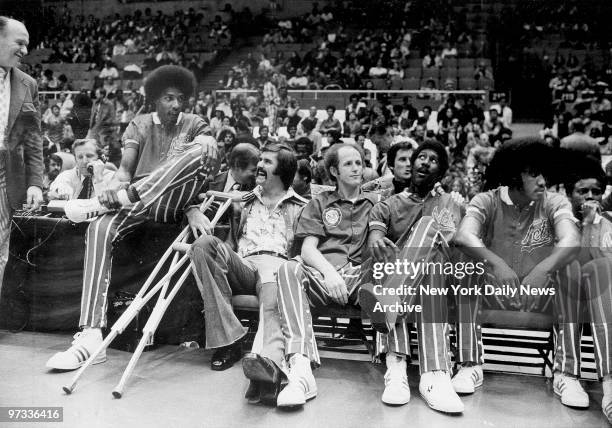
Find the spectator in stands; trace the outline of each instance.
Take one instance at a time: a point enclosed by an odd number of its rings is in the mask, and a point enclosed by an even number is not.
[[[339,120],[336,118],[334,116],[336,109],[334,105],[328,105],[326,108],[327,115],[328,115],[326,119],[321,122],[319,126],[319,132],[322,134],[328,133],[331,131],[335,131],[341,134],[342,130],[342,126]]]
[[[257,138],[258,143],[261,150],[262,148],[268,144],[272,143],[275,141],[270,137],[269,132],[269,127],[267,126],[261,126],[259,129],[259,135]]]
[[[60,114],[60,108],[58,104],[54,104],[50,109],[51,114],[45,114],[43,124],[44,136],[48,143],[58,148],[57,151],[61,151],[61,143],[63,142],[64,128],[66,121]]]
[[[423,57],[422,66],[423,68],[440,67],[442,66],[442,56],[437,53],[434,49],[432,49]]]
[[[586,155],[590,155],[600,159],[599,142],[585,133],[585,124],[581,118],[574,118],[569,124],[569,130],[571,134],[561,139],[561,147]]]
[[[498,140],[501,136],[501,132],[503,127],[503,123],[499,117],[498,109],[492,108],[489,111],[489,117],[484,121],[483,126],[483,131],[488,135],[490,143]]]
[[[117,69],[114,65],[110,60],[106,60],[108,61],[105,61],[104,66],[101,70],[98,76],[99,79],[102,80],[109,78],[110,78],[114,80],[119,78],[119,73]]]
[[[386,78],[388,74],[389,70],[385,67],[384,68],[382,59],[378,59],[375,66],[371,67],[369,70],[368,74],[371,78],[382,79]]]
[[[490,108],[495,108],[498,112],[504,127],[510,129],[512,125],[513,117],[513,113],[512,109],[508,106],[506,97],[504,94],[499,100],[499,104],[495,104]]]
[[[112,157],[110,161],[115,161],[114,157],[120,154],[119,141],[116,142],[114,125],[115,115],[115,111],[113,103],[107,97],[107,92],[103,89],[96,89],[96,99],[92,107],[89,128],[86,138],[95,140],[103,147],[108,147]]]
[[[61,157],[54,153],[44,158],[45,172],[43,176],[43,191],[44,193],[48,192],[50,186],[60,173],[62,169],[62,164],[63,162]]]
[[[303,132],[307,134],[306,127],[310,130],[317,129],[319,128],[319,120],[317,117],[317,110],[316,106],[312,106],[309,110],[309,115],[303,119],[300,123],[301,128],[305,131]]]
[[[223,126],[223,121],[225,117],[224,111],[220,109],[216,109],[214,112],[215,116],[210,120],[210,124],[211,132],[213,135],[217,135],[222,128]]]
[[[345,121],[343,126],[344,130],[343,136],[346,137],[354,138],[361,133],[362,129],[362,124],[359,120],[355,112],[349,112],[348,115],[348,120]]]
[[[73,106],[70,113],[67,118],[67,122],[73,130],[74,138],[79,139],[85,138],[89,128],[90,116],[91,118],[92,101],[88,94],[84,91],[76,95],[73,102]]]
[[[360,122],[364,122],[367,115],[367,105],[359,100],[359,96],[356,94],[352,94],[349,99],[349,103],[345,109],[345,114],[347,118],[351,113],[355,113]]]
[[[295,73],[296,73],[295,76],[291,77],[288,81],[288,86],[293,89],[306,89],[308,86],[309,80],[308,82],[308,77],[304,75],[302,69],[298,68]]]
[[[105,168],[105,164],[102,160],[102,152],[95,140],[81,139],[75,141],[72,147],[72,151],[75,157],[76,165],[74,168],[61,172],[51,184],[49,190],[48,197],[50,200],[57,199],[69,200],[70,199],[88,199],[101,194],[106,189],[115,172]]]
[[[299,159],[297,163],[297,169],[295,177],[293,182],[292,187],[297,194],[306,199],[310,200],[312,197],[311,185],[312,177],[312,173],[309,159]]]

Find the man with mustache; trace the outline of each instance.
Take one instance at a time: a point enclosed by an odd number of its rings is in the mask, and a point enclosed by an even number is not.
[[[457,332],[459,370],[453,379],[455,390],[460,393],[473,393],[483,382],[482,365],[482,337],[477,315],[481,307],[505,310],[551,312],[557,317],[557,344],[553,367],[553,389],[564,405],[575,407],[588,407],[589,399],[579,382],[580,339],[578,333],[575,292],[580,282],[580,267],[575,259],[580,250],[580,235],[570,203],[564,195],[546,192],[546,177],[552,176],[555,152],[540,138],[524,137],[508,141],[496,152],[486,172],[486,185],[490,190],[476,195],[471,201],[453,240],[465,254],[484,264],[484,274],[474,279],[479,284],[510,287],[510,291],[503,295],[489,296],[457,296],[459,325]],[[548,291],[553,287],[554,295],[548,292],[539,296],[522,292],[521,284],[536,290]]]
[[[260,322],[263,326],[263,346],[260,354],[248,354],[243,361],[244,374],[252,381],[245,397],[251,402],[275,405],[283,374],[279,368],[284,355],[277,299],[275,272],[281,264],[288,260],[293,242],[293,226],[300,211],[307,201],[295,193],[291,187],[297,168],[296,152],[284,144],[273,143],[263,146],[257,169],[256,181],[257,187],[243,198],[244,204],[238,224],[232,224],[227,243],[211,235],[203,235],[192,245],[191,256],[201,282],[206,324],[206,349],[215,349],[211,363],[211,370],[224,370],[232,366],[241,356],[241,343],[247,331],[233,312],[231,301],[232,294],[249,294],[258,295],[261,315]]]
[[[322,192],[312,199],[301,213],[296,225],[295,238],[302,240],[301,255],[283,264],[278,271],[277,278],[279,293],[278,297],[285,343],[285,357],[289,364],[288,384],[278,396],[277,407],[293,407],[300,406],[317,395],[317,388],[310,364],[318,366],[320,361],[313,330],[310,306],[326,306],[334,303],[356,305],[368,227],[367,218],[373,206],[380,199],[379,195],[360,191],[364,162],[363,154],[358,147],[350,144],[339,143],[331,146],[325,156],[325,167],[328,174],[336,184],[335,190]]]
[[[386,353],[385,389],[381,400],[388,405],[404,405],[410,400],[410,391],[406,374],[407,358],[410,354],[409,323],[416,322],[418,334],[419,363],[421,375],[419,391],[429,406],[435,410],[451,413],[460,413],[465,408],[451,385],[447,311],[446,296],[421,293],[398,295],[381,292],[408,285],[418,289],[423,283],[439,290],[448,287],[446,276],[436,270],[417,274],[396,272],[379,278],[374,277],[375,284],[364,284],[359,293],[359,299],[364,317],[371,318],[373,327],[388,334],[382,336],[380,353]],[[388,262],[403,261],[440,264],[451,260],[451,253],[448,245],[463,214],[463,204],[453,195],[442,192],[439,182],[448,170],[448,157],[445,147],[436,140],[427,140],[415,150],[410,159],[412,169],[408,187],[376,205],[370,213],[368,242],[376,262]],[[406,305],[421,305],[422,313],[390,310],[397,302]]]
[[[168,223],[180,222],[184,215],[192,228],[204,233],[211,233],[210,221],[197,209],[190,209],[190,204],[207,176],[218,170],[216,141],[210,136],[205,121],[197,115],[182,113],[185,102],[194,91],[196,83],[192,73],[180,66],[161,66],[150,74],[144,84],[146,101],[156,107],[154,112],[137,116],[128,125],[122,137],[124,149],[120,166],[102,194],[93,199],[74,199],[67,202],[65,209],[67,217],[76,223],[97,217],[87,228],[80,325],[82,332],[77,333],[71,347],[66,351],[55,354],[47,361],[47,368],[70,370],[79,369],[102,342],[101,329],[106,326],[107,293],[110,282],[113,249],[118,241],[148,221]],[[106,362],[106,352],[101,352],[93,364]]]

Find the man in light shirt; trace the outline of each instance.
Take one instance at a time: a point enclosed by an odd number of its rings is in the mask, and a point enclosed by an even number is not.
[[[102,153],[101,149],[97,147],[96,141],[92,139],[79,139],[74,142],[72,147],[76,162],[76,166],[59,174],[55,180],[51,183],[48,196],[50,200],[59,199],[87,199],[99,195],[102,191],[107,189],[107,184],[112,179],[114,172],[105,168],[104,162],[100,158]]]
[[[190,255],[199,277],[204,305],[206,332],[206,349],[215,349],[211,362],[211,369],[219,371],[229,368],[241,358],[241,342],[248,331],[233,312],[231,300],[232,294],[249,294],[258,295],[263,328],[263,345],[260,354],[248,354],[243,362],[244,373],[251,381],[246,397],[249,401],[275,405],[280,386],[282,374],[279,368],[284,357],[275,274],[280,265],[289,259],[293,240],[293,226],[301,209],[307,201],[295,193],[291,187],[297,168],[297,158],[295,152],[285,144],[269,144],[263,147],[257,170],[256,181],[257,187],[243,198],[244,202],[238,224],[232,223],[227,243],[211,235],[203,235],[193,244]]]

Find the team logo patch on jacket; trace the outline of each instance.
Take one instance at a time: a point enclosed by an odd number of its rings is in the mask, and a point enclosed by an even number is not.
[[[554,239],[551,229],[546,219],[538,219],[533,221],[528,230],[521,243],[521,252],[525,252],[529,253],[539,247],[550,245],[553,243]]]
[[[323,220],[325,225],[330,227],[334,227],[338,225],[340,222],[342,218],[342,214],[340,210],[336,208],[327,208],[323,213]]]
[[[443,208],[439,211],[437,206],[433,207],[432,216],[441,229],[455,231],[456,227],[453,214],[448,208]]]

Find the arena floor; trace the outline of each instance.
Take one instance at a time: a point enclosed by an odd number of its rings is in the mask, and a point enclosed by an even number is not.
[[[248,404],[242,397],[247,384],[239,364],[223,373],[209,370],[211,352],[198,349],[180,349],[174,346],[164,346],[144,354],[121,400],[113,398],[111,392],[132,354],[114,350],[108,351],[109,361],[89,369],[72,395],[65,395],[60,389],[74,374],[46,371],[45,361],[54,352],[65,349],[71,338],[67,335],[0,332],[0,406],[60,406],[64,408],[64,422],[55,424],[6,424],[0,426],[123,427],[347,427],[393,427],[397,426],[434,427],[608,427],[600,409],[601,389],[599,383],[585,382],[591,397],[591,407],[587,410],[566,409],[553,395],[552,386],[544,378],[487,373],[483,389],[472,396],[462,398],[467,408],[462,416],[451,416],[431,411],[418,394],[418,372],[411,366],[410,381],[413,397],[408,405],[396,408],[386,406],[379,401],[383,390],[383,366],[364,362],[327,359],[316,373],[319,395],[301,410],[290,412]]]

